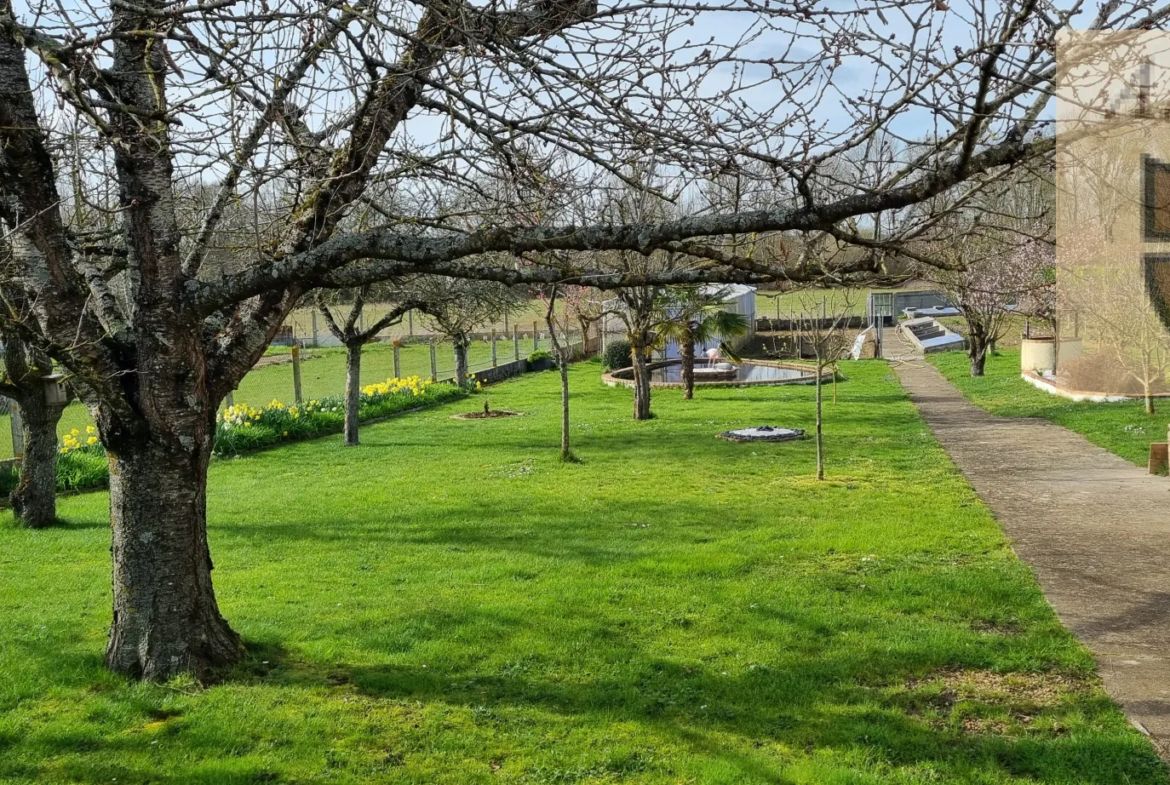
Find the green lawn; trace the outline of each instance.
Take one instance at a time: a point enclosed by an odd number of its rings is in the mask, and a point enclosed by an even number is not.
[[[934,441],[884,363],[851,363],[827,422],[828,482],[814,482],[812,442],[747,445],[712,438],[728,427],[766,422],[811,427],[813,391],[808,387],[702,390],[688,403],[675,391],[655,392],[656,420],[633,423],[629,390],[602,387],[595,362],[573,370],[576,466],[556,462],[559,405],[555,373],[536,374],[490,389],[491,406],[525,412],[523,417],[479,422],[448,419],[481,403],[467,400],[366,428],[360,449],[327,438],[212,464],[208,508],[216,582],[224,613],[249,642],[252,658],[213,686],[132,684],[102,671],[100,661],[110,610],[108,512],[104,493],[63,499],[66,527],[33,533],[0,522],[0,781],[47,783],[676,783],[1165,783],[1166,775],[1150,747],[1103,694],[1088,653],[1062,628],[989,514]]]
[[[1148,416],[1141,400],[1108,403],[1074,402],[1034,388],[1020,378],[1020,354],[1018,350],[1006,350],[987,359],[984,378],[971,378],[966,353],[950,352],[929,355],[929,360],[975,404],[995,414],[1012,417],[1040,417],[1080,433],[1090,441],[1140,466],[1147,466],[1150,442],[1166,441],[1170,407]],[[1160,406],[1167,407],[1169,402],[1159,401]]]

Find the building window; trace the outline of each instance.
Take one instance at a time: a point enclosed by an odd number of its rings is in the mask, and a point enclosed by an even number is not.
[[[1170,328],[1170,254],[1145,254],[1142,262],[1146,292],[1163,324]]]
[[[1149,241],[1170,241],[1170,163],[1164,162],[1144,154],[1143,159],[1144,211],[1144,240]]]

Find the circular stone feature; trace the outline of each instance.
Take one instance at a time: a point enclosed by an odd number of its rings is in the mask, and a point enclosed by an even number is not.
[[[519,416],[520,412],[505,410],[491,410],[487,411],[482,411],[470,412],[453,415],[451,418],[461,420],[475,420]]]
[[[801,429],[787,428],[764,425],[733,430],[717,434],[717,438],[725,439],[737,442],[776,442],[800,439],[805,435],[805,431]]]

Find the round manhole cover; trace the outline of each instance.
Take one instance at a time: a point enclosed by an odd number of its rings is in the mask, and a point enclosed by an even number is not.
[[[760,426],[738,429],[724,432],[717,435],[718,438],[739,442],[755,442],[759,441],[770,442],[788,441],[802,438],[806,434],[803,429],[786,428],[775,426],[764,425]]]

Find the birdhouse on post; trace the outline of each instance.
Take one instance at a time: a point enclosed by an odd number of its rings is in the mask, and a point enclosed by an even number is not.
[[[54,374],[43,377],[45,401],[50,406],[56,405],[63,406],[67,404],[69,399],[68,391],[64,383],[64,374]]]

